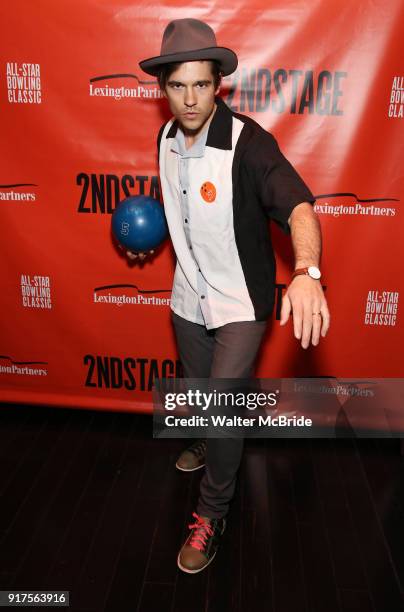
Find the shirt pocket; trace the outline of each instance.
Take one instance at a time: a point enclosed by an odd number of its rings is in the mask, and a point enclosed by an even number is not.
[[[220,235],[229,237],[234,234],[233,223],[233,200],[231,176],[231,166],[226,162],[213,167],[211,163],[207,169],[203,163],[200,168],[195,164],[194,168],[190,167],[192,180],[190,180],[189,193],[190,197],[189,206],[191,229],[197,233]]]

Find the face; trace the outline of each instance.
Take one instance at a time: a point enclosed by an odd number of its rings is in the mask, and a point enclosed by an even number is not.
[[[170,109],[174,116],[179,122],[185,133],[195,136],[201,131],[213,114],[215,107],[215,103],[214,99],[220,89],[220,84],[215,91],[213,74],[211,72],[211,63],[208,61],[193,61],[182,63],[170,76],[167,81],[163,94],[168,100]]]

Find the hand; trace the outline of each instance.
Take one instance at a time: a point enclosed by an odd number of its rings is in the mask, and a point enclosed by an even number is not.
[[[126,250],[126,255],[131,261],[136,260],[139,258],[142,262],[148,255],[152,255],[154,253],[154,249],[147,252],[138,252],[136,253],[129,250]],[[121,250],[123,250],[123,249],[122,245],[118,245]]]
[[[330,315],[325,297],[319,280],[315,280],[306,275],[298,275],[290,283],[282,301],[280,325],[285,325],[289,318],[291,311],[293,317],[294,335],[297,339],[301,339],[301,347],[307,348],[311,342],[315,346],[319,343],[320,335],[324,337],[327,333],[330,325]]]
[[[135,253],[131,251],[127,250],[126,253],[127,257],[132,260],[135,260],[139,258],[142,262],[148,255],[152,255],[154,252],[154,250],[151,250],[147,252],[141,252]]]

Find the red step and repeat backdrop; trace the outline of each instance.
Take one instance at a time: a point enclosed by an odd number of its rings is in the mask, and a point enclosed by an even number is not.
[[[0,76],[1,138],[2,158],[0,184],[2,290],[1,295],[0,381],[2,401],[149,412],[153,378],[180,376],[181,370],[169,317],[169,307],[175,257],[169,241],[154,259],[141,265],[129,263],[112,241],[110,230],[111,215],[118,201],[129,195],[148,194],[160,198],[156,154],[156,136],[160,124],[170,116],[155,80],[142,72],[137,61],[159,54],[162,31],[170,20],[187,16],[203,19],[215,29],[219,44],[235,49],[239,57],[238,71],[225,79],[222,96],[232,109],[248,114],[275,135],[284,154],[298,170],[317,198],[315,207],[321,222],[324,241],[322,266],[325,290],[333,318],[330,333],[318,346],[304,351],[293,337],[291,324],[279,328],[279,308],[293,263],[290,241],[275,226],[271,229],[277,251],[277,303],[256,373],[261,377],[315,376],[360,377],[403,377],[403,331],[400,298],[403,283],[404,237],[403,203],[404,7],[402,0],[313,1],[307,0],[212,0],[204,4],[167,1],[64,0],[16,1],[0,5],[2,29]]]

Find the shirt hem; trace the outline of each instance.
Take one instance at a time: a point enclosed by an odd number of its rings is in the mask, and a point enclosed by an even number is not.
[[[208,329],[213,329],[233,322],[254,321],[258,321],[254,316],[242,315],[238,317],[235,317],[217,322],[209,323],[207,324],[203,321],[201,322],[190,318],[182,312],[175,308],[170,306],[171,310],[186,320],[197,324],[204,325]]]
[[[237,322],[250,321],[256,321],[256,320],[255,316],[242,315],[242,316],[237,317],[233,317],[229,319],[224,320],[217,322],[213,322],[206,325],[207,328],[210,329],[220,327],[229,323]]]
[[[186,315],[182,312],[170,305],[171,310],[177,314],[179,316],[180,316],[185,319],[185,320],[205,326],[205,323],[202,319],[202,321],[191,319]]]

